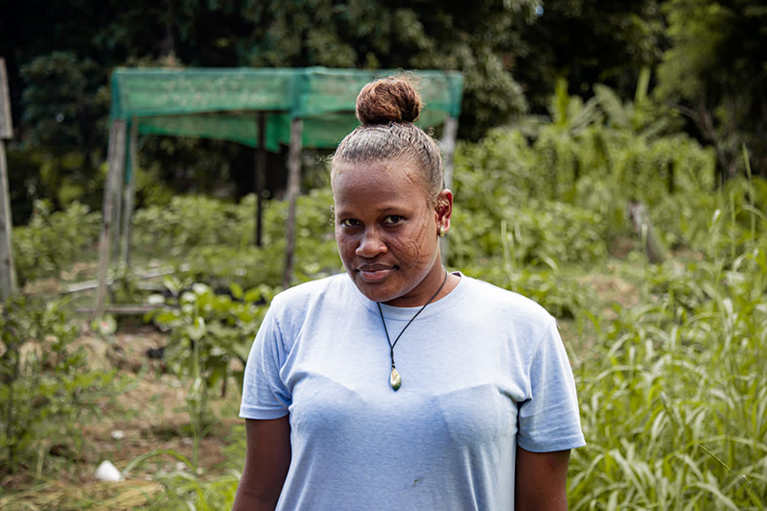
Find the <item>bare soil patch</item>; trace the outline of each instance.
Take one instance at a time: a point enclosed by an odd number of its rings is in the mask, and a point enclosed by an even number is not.
[[[166,335],[149,326],[140,326],[122,330],[104,340],[84,327],[83,333],[75,344],[87,349],[89,364],[101,370],[117,369],[116,385],[127,384],[127,390],[100,403],[97,415],[86,418],[81,426],[82,443],[63,446],[40,440],[40,455],[48,474],[51,467],[60,468],[55,480],[35,471],[33,462],[22,472],[2,477],[0,487],[14,493],[0,500],[0,509],[30,509],[26,504],[44,503],[46,509],[69,509],[63,502],[73,498],[72,490],[83,493],[82,498],[95,500],[85,508],[102,509],[104,501],[121,506],[113,509],[127,509],[142,503],[129,497],[138,493],[150,494],[159,490],[153,480],[156,476],[191,469],[176,456],[183,457],[192,462],[194,454],[194,437],[186,407],[187,387],[174,375],[168,373],[163,361],[146,357],[147,350],[160,348],[166,344]],[[209,404],[212,415],[199,442],[197,475],[204,479],[220,476],[233,467],[240,467],[241,460],[226,459],[225,448],[237,439],[233,427],[243,422],[236,416],[240,398],[235,382],[230,383],[227,397],[221,398],[219,389],[212,389]],[[134,460],[153,451],[166,451],[136,465],[118,492],[95,480],[96,469],[103,460],[110,460],[121,472]]]

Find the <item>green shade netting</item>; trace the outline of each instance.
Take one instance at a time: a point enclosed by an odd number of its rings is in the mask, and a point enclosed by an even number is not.
[[[280,145],[289,145],[291,119],[303,119],[303,148],[333,148],[359,124],[354,114],[356,98],[361,88],[367,83],[378,78],[400,73],[392,70],[370,71],[313,67],[297,69],[275,69],[223,68],[172,70],[144,69],[118,69],[112,75],[112,119],[122,119],[138,123],[138,133],[198,137],[234,141],[253,147],[257,146],[257,113],[264,112],[266,116],[265,149],[278,152]],[[426,106],[417,124],[426,127],[440,125],[447,115],[458,117],[462,101],[463,78],[459,72],[418,71],[412,73],[418,81],[418,87]]]

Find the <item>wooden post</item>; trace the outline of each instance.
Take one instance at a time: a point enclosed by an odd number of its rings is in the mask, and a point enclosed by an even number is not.
[[[103,315],[106,297],[107,285],[107,272],[109,263],[113,216],[113,208],[115,200],[119,200],[118,189],[119,183],[117,182],[123,174],[125,157],[126,120],[114,120],[110,130],[108,153],[108,173],[104,196],[102,229],[100,237],[99,250],[98,284],[96,297],[95,312],[96,317]]]
[[[263,215],[263,197],[266,184],[266,178],[267,152],[265,147],[266,139],[266,112],[259,112],[257,115],[257,146],[255,156],[255,189],[257,197],[255,231],[255,246],[262,247]]]
[[[10,112],[10,102],[4,58],[0,58],[0,290],[4,301],[17,292],[17,284],[12,245],[12,222],[10,204],[8,174],[4,140],[13,138],[12,120]]]
[[[444,159],[443,163],[444,173],[445,188],[450,189],[452,185],[453,177],[453,159],[456,143],[458,119],[449,114],[445,120],[443,134],[441,141],[441,148],[443,153]],[[448,237],[444,237],[439,239],[440,245],[440,252],[443,265],[447,265],[449,245]]]
[[[9,90],[7,82],[7,76],[4,58],[0,57],[0,139],[11,139],[13,136],[12,120],[10,106],[10,99]]]
[[[129,137],[129,160],[131,163],[130,173],[130,178],[124,191],[124,196],[123,200],[125,207],[123,214],[121,258],[122,262],[126,268],[130,266],[130,248],[132,236],[132,218],[135,206],[135,191],[136,171],[138,167],[137,149],[138,131],[138,119],[133,118],[131,122],[131,127]]]
[[[649,215],[646,206],[641,203],[629,203],[628,208],[629,216],[642,243],[642,247],[651,263],[656,264],[663,263],[666,259],[667,250],[660,237],[650,221]]]
[[[6,156],[5,151],[4,140],[0,137],[0,267],[0,288],[2,291],[2,298],[5,302],[9,297],[17,292],[17,285],[12,246],[12,223],[9,196],[9,191]]]
[[[296,209],[297,199],[300,192],[300,185],[301,163],[300,159],[302,146],[302,119],[293,119],[291,125],[291,131],[288,164],[288,199],[289,203],[286,233],[287,237],[286,246],[286,256],[283,281],[283,286],[286,290],[290,285],[292,278],[295,241],[296,235],[295,231],[296,217]]]
[[[125,149],[123,149],[123,158],[122,163],[119,167],[119,175],[118,173],[114,184],[115,188],[115,202],[114,206],[115,210],[112,217],[113,231],[111,235],[111,243],[113,244],[115,257],[119,260],[121,232],[121,224],[123,204],[123,194],[126,164],[125,157]],[[126,124],[126,136],[128,136],[127,129],[127,121]]]

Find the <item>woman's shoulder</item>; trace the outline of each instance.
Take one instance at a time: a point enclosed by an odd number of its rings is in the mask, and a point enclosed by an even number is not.
[[[516,292],[505,289],[488,282],[470,277],[465,277],[469,286],[469,293],[473,295],[473,299],[468,303],[473,303],[500,317],[515,319],[536,324],[549,325],[555,318],[542,306],[536,302]]]
[[[343,291],[348,281],[348,277],[346,273],[337,274],[302,283],[287,289],[277,294],[271,302],[275,305],[292,305],[314,300],[327,295]]]
[[[333,302],[348,292],[349,279],[345,272],[296,285],[281,292],[274,297],[269,307],[272,314],[282,318],[305,314],[305,312],[311,310],[317,303],[327,301]]]

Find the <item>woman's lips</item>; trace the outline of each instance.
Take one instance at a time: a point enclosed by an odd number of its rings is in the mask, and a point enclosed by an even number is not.
[[[362,268],[358,269],[358,273],[360,277],[364,282],[369,283],[376,283],[381,281],[385,279],[390,273],[394,271],[390,266],[385,268]]]

